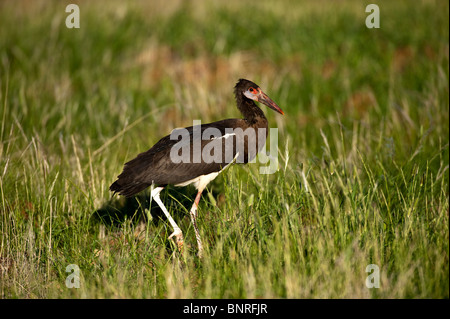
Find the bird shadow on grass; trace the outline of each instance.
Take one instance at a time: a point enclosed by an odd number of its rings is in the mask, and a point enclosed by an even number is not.
[[[136,226],[141,225],[147,227],[151,234],[162,230],[157,228],[161,222],[167,224],[161,236],[169,237],[173,230],[162,210],[155,201],[150,199],[150,190],[148,189],[135,196],[128,198],[122,196],[114,195],[99,208],[92,213],[91,218],[95,224],[105,225],[107,229],[120,232],[123,227],[125,222],[130,222]],[[179,187],[167,186],[160,194],[161,200],[177,224],[185,231],[190,223],[189,211],[195,198],[197,192],[195,188],[190,186],[186,187]],[[166,249],[168,253],[173,252],[173,245],[166,237]]]
[[[158,225],[160,221],[168,221],[162,210],[155,201],[150,199],[150,191],[149,189],[129,198],[117,195],[114,195],[92,214],[91,218],[97,222],[112,227],[120,227],[126,220],[138,223],[143,222],[151,224]],[[195,189],[190,187],[176,188],[168,186],[160,193],[162,202],[176,222],[181,221],[184,217],[188,216],[188,210],[192,204],[195,197]]]

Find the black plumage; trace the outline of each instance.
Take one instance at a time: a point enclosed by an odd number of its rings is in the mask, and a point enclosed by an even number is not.
[[[264,145],[267,136],[268,122],[262,110],[253,101],[261,102],[283,115],[283,111],[255,84],[249,80],[241,79],[237,83],[234,90],[237,107],[243,115],[243,119],[228,119],[198,126],[175,130],[169,135],[162,138],[151,148],[125,164],[123,171],[115,182],[110,186],[110,190],[128,197],[132,196],[152,185],[162,188],[170,184],[177,186],[183,186],[192,183],[197,187],[199,193],[194,204],[198,204],[198,200],[203,189],[210,180],[214,179],[221,170],[234,161],[238,163],[246,163],[252,160]],[[182,162],[173,161],[175,155],[183,155]],[[214,161],[204,155],[213,155]],[[206,175],[204,183],[198,180]],[[216,135],[208,136],[211,130]],[[254,132],[254,134],[245,134],[247,128],[249,133]],[[199,159],[199,162],[195,162],[195,158]],[[203,156],[198,156],[199,151]],[[208,149],[214,151],[208,153]],[[195,223],[195,212],[193,220]],[[190,152],[185,152],[186,148]],[[178,153],[173,151],[178,149]]]

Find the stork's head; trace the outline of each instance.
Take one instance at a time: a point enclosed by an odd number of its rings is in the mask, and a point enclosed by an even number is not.
[[[283,115],[284,113],[278,105],[264,93],[258,85],[251,81],[244,79],[240,79],[237,83],[235,87],[235,93],[237,97],[240,93],[244,99],[247,99],[259,102],[264,104],[270,108],[274,110]]]

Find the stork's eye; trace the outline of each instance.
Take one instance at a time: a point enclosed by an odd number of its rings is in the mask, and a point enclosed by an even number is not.
[[[243,92],[244,96],[249,99],[257,101],[259,93],[260,93],[258,89],[255,89],[254,87],[250,87],[245,91]]]

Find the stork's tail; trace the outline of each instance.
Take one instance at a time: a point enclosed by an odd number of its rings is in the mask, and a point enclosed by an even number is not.
[[[150,186],[150,184],[146,183],[134,183],[126,184],[124,185],[120,184],[120,179],[119,179],[113,183],[110,187],[109,189],[115,193],[118,193],[126,197],[130,197],[142,191],[146,188]]]

